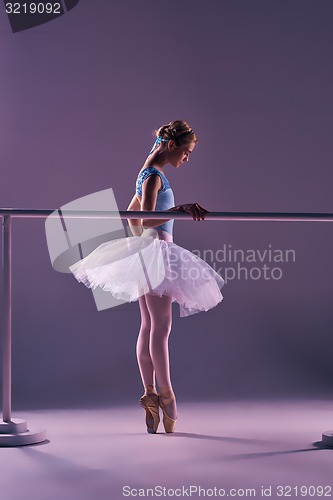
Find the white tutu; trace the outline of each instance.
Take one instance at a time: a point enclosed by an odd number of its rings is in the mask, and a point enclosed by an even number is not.
[[[166,295],[179,303],[181,317],[187,316],[203,311],[208,311],[222,301],[223,297],[220,291],[224,284],[222,277],[210,266],[200,258],[189,251],[173,243],[171,235],[164,231],[157,231],[153,229],[146,229],[141,236],[128,237],[106,242],[102,244],[86,257],[71,266],[70,270],[78,281],[83,283],[89,288],[101,287],[105,291],[109,292],[115,297],[129,302],[136,301],[141,296],[147,293],[151,293],[161,296]]]

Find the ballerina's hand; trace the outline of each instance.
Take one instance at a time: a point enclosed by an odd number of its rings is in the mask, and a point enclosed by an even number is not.
[[[186,204],[180,205],[174,208],[174,210],[177,209],[177,210],[186,212],[192,214],[194,220],[204,220],[204,215],[210,212],[207,210],[199,204],[195,203],[196,204]]]

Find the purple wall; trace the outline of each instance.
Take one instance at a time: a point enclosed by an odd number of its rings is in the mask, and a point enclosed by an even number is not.
[[[2,113],[0,206],[5,207],[53,209],[90,193],[113,187],[119,208],[125,210],[134,192],[135,179],[153,142],[152,130],[173,119],[187,119],[201,140],[189,163],[177,171],[168,166],[166,172],[178,203],[199,202],[212,211],[277,211],[332,212],[332,28],[333,6],[331,0],[230,1],[124,0],[117,2],[80,0],[79,5],[62,17],[43,26],[13,34],[2,8],[0,16]],[[317,223],[177,221],[174,242],[192,250],[250,249],[295,250],[296,262],[263,263],[282,268],[282,279],[232,279],[225,285],[223,303],[210,312],[181,319],[175,306],[173,329],[170,340],[172,372],[176,392],[181,399],[214,398],[317,396],[332,392],[332,232],[330,224]],[[69,275],[57,273],[51,267],[46,244],[43,220],[15,220],[13,235],[13,407],[86,406],[132,401],[141,394],[141,383],[135,357],[135,345],[140,319],[137,302],[97,313],[91,293]],[[236,262],[215,262],[216,268],[237,267]],[[258,262],[243,264],[247,269],[264,266]]]

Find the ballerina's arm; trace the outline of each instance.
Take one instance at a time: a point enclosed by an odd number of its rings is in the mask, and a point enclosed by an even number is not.
[[[151,174],[143,184],[142,189],[142,194],[141,203],[136,195],[134,195],[130,204],[127,210],[155,211],[158,190],[161,188],[161,181],[159,175],[155,174]],[[166,219],[128,219],[129,225],[134,236],[140,236],[144,228],[150,228],[158,226],[170,220],[170,218]],[[184,204],[169,208],[167,211],[181,211],[191,213],[194,220],[204,220],[204,214],[209,212],[206,209],[197,203],[193,204]]]
[[[157,196],[158,191],[161,187],[161,182],[160,177],[156,174],[151,174],[143,184],[141,202],[136,194],[133,197],[127,209],[129,211],[155,211]],[[135,236],[140,236],[144,229],[158,226],[171,219],[127,219],[132,233]],[[170,210],[178,208],[173,206]]]
[[[141,221],[140,219],[127,219],[128,223],[129,226],[134,237],[135,236],[141,236],[142,232],[142,228]],[[127,209],[127,211],[140,211],[141,209],[141,204],[136,194],[135,193]]]
[[[161,186],[161,179],[157,174],[153,174],[143,183],[142,190],[141,210],[155,211],[158,190]],[[184,204],[169,208],[167,211],[171,212],[174,211],[181,211],[190,213],[194,220],[204,220],[204,215],[210,212],[197,203],[192,204]],[[149,228],[158,226],[170,220],[170,217],[165,219],[142,219],[142,224],[143,228]]]

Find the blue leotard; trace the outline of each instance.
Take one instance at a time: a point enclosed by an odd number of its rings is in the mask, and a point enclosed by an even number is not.
[[[160,176],[162,183],[162,189],[158,191],[156,203],[155,211],[163,211],[168,209],[174,206],[174,197],[173,192],[168,181],[164,175],[158,170],[154,167],[150,166],[141,171],[138,176],[136,182],[136,193],[140,196],[142,196],[142,184],[149,176],[153,174],[157,174]],[[153,229],[166,231],[172,235],[173,233],[173,226],[174,220],[170,220],[165,223],[159,226],[157,226]]]

